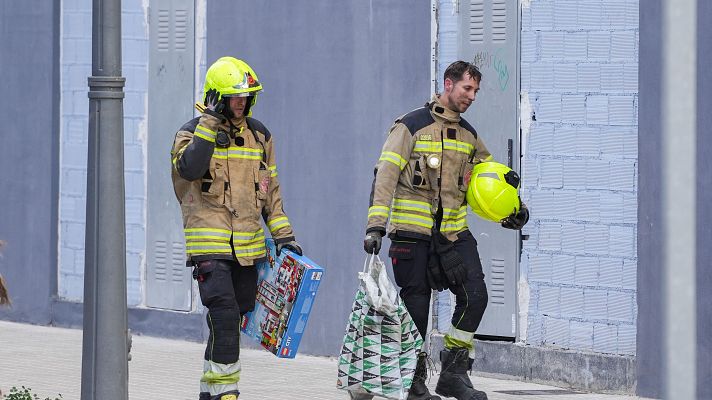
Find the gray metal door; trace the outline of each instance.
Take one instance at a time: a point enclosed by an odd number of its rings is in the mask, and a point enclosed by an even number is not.
[[[519,9],[517,0],[461,0],[459,4],[459,58],[476,64],[483,74],[480,91],[475,102],[464,116],[478,131],[497,162],[507,164],[519,172],[519,130],[518,115],[519,93]],[[477,240],[489,294],[489,304],[477,334],[507,337],[516,337],[516,283],[520,249],[519,233],[502,228],[497,224],[485,221],[470,213],[468,220],[469,226]]]
[[[171,166],[170,153],[175,133],[179,127],[193,117],[192,106],[194,99],[194,0],[151,0],[149,7],[149,83],[148,106],[148,180],[146,295],[146,303],[148,307],[187,311],[192,309],[192,287],[190,271],[185,265],[184,242],[180,209],[175,198],[170,175]]]

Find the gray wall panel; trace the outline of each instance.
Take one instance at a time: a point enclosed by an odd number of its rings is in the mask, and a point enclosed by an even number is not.
[[[658,168],[662,153],[660,123],[661,99],[661,88],[659,83],[661,75],[661,61],[660,44],[662,39],[659,27],[662,16],[661,4],[660,0],[653,0],[640,9],[639,116],[639,132],[644,132],[638,143],[639,152],[638,241],[638,293],[637,356],[638,382],[637,391],[640,396],[661,397],[663,373],[662,368],[663,354],[661,350],[663,343],[663,303],[661,297],[663,268],[661,255],[663,232],[661,225],[661,176]]]
[[[709,175],[712,170],[712,136],[710,129],[712,122],[712,71],[709,67],[712,62],[712,29],[708,22],[712,17],[712,1],[698,0],[698,58],[697,62],[698,74],[697,134],[698,138],[697,165],[698,189],[697,211],[700,218],[697,227],[697,329],[697,365],[698,399],[712,399],[712,382],[709,378],[712,374],[712,363],[709,358],[712,353],[712,285],[712,270],[711,266],[712,252],[712,218],[708,210],[712,201],[712,180]]]
[[[207,58],[209,63],[224,55],[232,55],[245,60],[254,68],[265,88],[254,109],[253,116],[264,122],[275,138],[278,170],[286,208],[297,236],[307,255],[327,269],[300,350],[305,353],[325,355],[338,353],[351,304],[358,284],[356,274],[362,267],[364,256],[362,247],[373,168],[377,160],[389,126],[395,118],[425,103],[429,97],[430,73],[430,1],[399,2],[383,0],[363,1],[244,1],[210,0],[207,12]]]
[[[13,308],[0,308],[0,319],[44,323],[51,322],[50,298],[56,293],[57,206],[58,124],[58,14],[59,1],[35,1],[28,2],[0,1],[0,77],[0,118],[3,122],[0,151],[0,239],[7,242],[0,264],[0,271],[6,279],[14,302]]]

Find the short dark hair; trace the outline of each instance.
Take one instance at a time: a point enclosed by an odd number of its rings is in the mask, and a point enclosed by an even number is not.
[[[454,62],[447,67],[444,73],[444,80],[449,79],[454,83],[455,83],[463,79],[464,73],[468,73],[473,79],[479,83],[482,79],[482,75],[478,68],[474,64],[460,60]]]

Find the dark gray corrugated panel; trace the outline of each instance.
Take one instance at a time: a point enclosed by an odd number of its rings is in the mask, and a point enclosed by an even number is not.
[[[661,158],[660,79],[661,73],[660,26],[662,15],[660,0],[654,0],[640,8],[639,105],[639,131],[644,133],[638,143],[639,162],[638,233],[638,265],[643,267],[639,269],[637,284],[638,291],[637,356],[637,395],[659,398],[662,394],[663,370],[663,341],[662,288],[662,241],[663,233],[660,221],[662,203],[659,195],[662,191],[661,174],[659,170],[659,162]]]
[[[58,2],[35,1],[32,5],[18,2],[2,2],[0,6],[0,55],[0,74],[3,78],[0,84],[0,118],[3,122],[0,151],[0,239],[7,242],[0,264],[0,271],[7,281],[14,304],[13,308],[0,308],[0,318],[35,323],[48,323],[51,319],[50,298],[56,291],[57,243],[57,171],[59,127],[58,122]]]
[[[662,173],[659,166],[662,151],[660,122],[661,104],[661,38],[660,29],[662,14],[660,0],[655,0],[640,8],[640,24],[639,115],[641,138],[639,142],[640,167],[639,186],[638,239],[639,269],[638,277],[637,394],[648,397],[660,397],[663,392],[664,362],[662,353],[664,317],[661,311],[664,299],[660,295],[663,284],[662,269],[663,227],[661,223],[662,209]],[[712,15],[712,3],[705,1],[698,1],[697,63],[698,67],[697,85],[697,174],[697,291],[697,398],[712,398],[712,383],[708,378],[712,372],[712,366],[704,355],[712,352],[712,339],[709,334],[712,324],[712,274],[709,267],[709,260],[712,254],[709,244],[712,240],[712,232],[709,228],[712,218],[705,210],[712,201],[712,181],[706,178],[712,165],[709,155],[712,150],[712,137],[709,133],[709,127],[712,123],[712,115],[706,111],[712,107],[712,72],[708,67],[712,59],[712,28],[705,23]]]
[[[362,247],[373,168],[377,160],[388,129],[395,118],[425,103],[430,96],[430,0],[399,2],[385,0],[359,1],[246,1],[210,0],[207,12],[207,58],[209,63],[224,55],[231,55],[245,60],[254,68],[265,88],[255,107],[253,116],[261,120],[274,135],[279,173],[287,213],[308,256],[325,267],[326,271],[300,349],[304,354],[333,355],[339,351],[347,318],[357,286],[356,272],[361,269],[365,255]]]
[[[698,398],[712,398],[712,382],[709,378],[712,374],[712,364],[705,355],[712,354],[712,335],[708,334],[712,331],[712,268],[710,268],[710,259],[712,259],[712,250],[709,245],[712,241],[712,215],[707,211],[712,201],[712,179],[709,179],[709,173],[712,169],[712,136],[709,129],[712,125],[712,92],[712,71],[709,67],[712,63],[712,28],[708,22],[712,17],[712,1],[698,0],[698,34],[697,41],[698,45],[697,60],[698,104],[697,135],[698,139],[697,160],[698,181],[697,194],[697,207],[699,219],[697,226],[697,333],[697,355],[697,393]]]

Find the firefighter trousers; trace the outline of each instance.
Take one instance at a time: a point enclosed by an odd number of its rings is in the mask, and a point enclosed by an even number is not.
[[[209,330],[209,336],[204,356],[204,373],[201,379],[201,392],[209,392],[213,395],[237,390],[240,368],[239,358],[240,352],[240,326],[241,316],[254,309],[256,300],[257,282],[257,270],[255,266],[241,266],[236,261],[230,260],[213,259],[199,262],[194,271],[194,276],[198,283],[201,301],[208,310],[206,320]]]
[[[389,253],[393,266],[393,270],[396,283],[400,288],[400,295],[403,300],[421,335],[426,337],[428,321],[430,311],[429,307],[432,290],[429,285],[426,273],[428,263],[430,240],[416,239],[397,234],[391,237],[391,245]],[[462,285],[448,288],[456,297],[456,304],[452,319],[452,326],[460,331],[475,332],[480,323],[488,302],[488,296],[482,266],[477,248],[477,243],[470,231],[466,230],[458,234],[458,238],[454,243],[455,249],[461,256],[467,269],[467,279]]]

